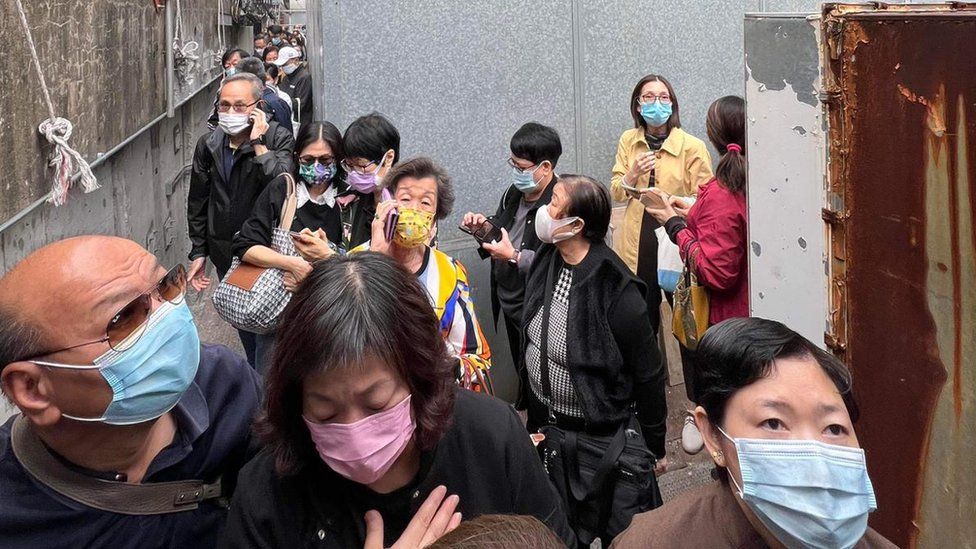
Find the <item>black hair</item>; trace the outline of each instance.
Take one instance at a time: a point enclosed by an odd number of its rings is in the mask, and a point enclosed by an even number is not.
[[[276,35],[281,33],[283,28],[279,25],[275,24],[268,26],[268,29],[269,33],[274,34]]]
[[[296,138],[294,149],[295,164],[297,168],[299,158],[303,149],[320,140],[325,141],[332,150],[336,165],[337,172],[332,181],[340,181],[343,176],[341,162],[345,157],[342,135],[335,125],[327,121],[314,121],[302,126]]]
[[[389,189],[391,193],[395,192],[400,181],[406,177],[410,177],[416,179],[431,178],[435,179],[437,190],[437,203],[435,215],[436,219],[442,220],[451,214],[455,200],[455,195],[452,183],[446,171],[431,159],[426,157],[416,157],[399,164],[387,173],[383,180],[384,186]]]
[[[537,165],[544,161],[549,161],[554,169],[562,153],[561,141],[556,129],[534,122],[530,122],[525,124],[515,132],[510,143],[511,154],[519,158],[531,161]]]
[[[269,77],[277,82],[281,72],[279,67],[272,63],[264,63],[264,69],[267,77]]]
[[[610,224],[611,212],[611,199],[606,187],[591,177],[580,175],[568,174],[562,176],[558,179],[557,184],[562,184],[566,190],[568,198],[568,204],[564,213],[568,216],[575,216],[581,218],[584,222],[583,237],[593,243],[604,241]]]
[[[221,59],[221,67],[224,67],[227,62],[235,53],[240,55],[240,59],[242,60],[248,57],[249,55],[244,49],[236,48],[230,48],[226,50]]]
[[[706,119],[706,129],[709,139],[720,155],[715,175],[720,184],[732,192],[741,194],[745,192],[747,172],[745,130],[745,102],[742,97],[730,95],[714,101],[708,111]]]
[[[236,64],[237,70],[243,73],[250,73],[261,79],[262,83],[263,84],[266,77],[264,63],[256,57],[246,57],[248,58],[243,58]]]
[[[268,44],[262,52],[262,61],[267,62],[267,58],[269,53],[276,52],[280,52],[280,47],[272,44]]]
[[[260,34],[255,35],[252,42],[255,42],[259,40],[264,40],[267,45],[268,39],[268,38],[265,34],[261,33],[258,33]]]
[[[662,83],[667,88],[671,101],[672,113],[666,124],[666,128],[669,134],[673,128],[681,128],[679,102],[673,88],[672,84],[663,76],[654,74],[648,74],[641,78],[633,89],[630,100],[630,112],[633,119],[635,128],[641,128],[646,132],[648,129],[647,124],[640,112],[640,104],[639,100],[643,86],[649,82],[657,81]]]
[[[705,409],[712,424],[719,426],[723,424],[727,403],[737,391],[769,375],[774,362],[778,359],[810,357],[815,360],[835,385],[841,395],[852,422],[857,420],[859,413],[852,391],[852,377],[846,366],[836,358],[780,322],[759,318],[735,318],[726,320],[709,328],[699,344],[696,356],[696,369],[694,381],[699,405]]]
[[[400,134],[394,125],[383,115],[375,111],[354,120],[348,127],[343,137],[346,154],[346,158],[363,158],[370,161],[379,162],[390,148],[394,151],[394,164],[399,160]]]
[[[431,451],[449,427],[453,414],[456,389],[453,372],[457,361],[450,357],[426,291],[415,276],[390,257],[374,252],[363,252],[317,261],[291,298],[281,317],[270,368],[265,377],[265,399],[255,428],[274,458],[276,471],[282,475],[296,474],[306,466],[320,461],[302,418],[302,384],[310,375],[342,368],[356,368],[371,357],[383,361],[396,371],[410,389],[412,407],[416,423],[415,440],[422,451]]]

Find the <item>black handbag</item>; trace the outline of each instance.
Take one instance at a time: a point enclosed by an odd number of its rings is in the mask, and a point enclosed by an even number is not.
[[[582,545],[588,546],[599,537],[606,548],[613,538],[629,526],[634,515],[658,507],[663,503],[654,472],[656,458],[648,449],[635,414],[631,411],[629,419],[621,424],[614,434],[598,435],[560,428],[555,425],[556,418],[551,407],[552,393],[548,359],[548,340],[549,316],[555,272],[560,264],[554,255],[547,274],[540,342],[540,368],[542,393],[549,409],[549,424],[538,430],[546,436],[540,445],[544,467],[562,499],[570,524]]]

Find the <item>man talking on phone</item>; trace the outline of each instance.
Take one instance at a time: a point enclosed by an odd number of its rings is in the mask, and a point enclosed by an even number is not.
[[[218,127],[198,140],[193,156],[191,178],[187,205],[189,237],[191,242],[190,265],[187,275],[194,289],[200,292],[209,286],[210,280],[206,275],[206,259],[210,259],[220,280],[231,266],[233,237],[252,212],[256,200],[267,184],[279,174],[292,172],[294,140],[291,130],[270,121],[260,107],[263,82],[254,74],[240,73],[225,80],[220,91],[217,107],[219,122]],[[238,331],[249,362],[254,365],[254,334]]]
[[[534,221],[537,210],[550,202],[557,177],[554,170],[562,151],[560,138],[555,129],[531,121],[523,125],[513,136],[510,143],[509,175],[504,182],[508,185],[495,214],[489,219],[483,215],[469,212],[464,216],[463,227],[477,237],[484,234],[500,233],[496,240],[485,240],[478,251],[483,258],[491,257],[491,292],[493,319],[497,325],[499,311],[504,315],[510,349],[517,365],[520,345],[525,283],[535,252],[541,243],[535,232]]]

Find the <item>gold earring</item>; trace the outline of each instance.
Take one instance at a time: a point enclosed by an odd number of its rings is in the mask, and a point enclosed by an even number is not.
[[[711,452],[712,459],[718,460],[719,458],[724,456],[724,453],[721,451],[715,451]]]

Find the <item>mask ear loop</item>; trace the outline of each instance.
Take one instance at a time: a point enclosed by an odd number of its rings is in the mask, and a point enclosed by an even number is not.
[[[742,488],[736,480],[734,476],[727,466],[726,467],[727,472],[729,478],[737,489],[737,494],[740,498],[744,499],[744,492]],[[738,453],[738,448],[735,440],[726,433],[721,427],[716,424],[715,426],[723,436],[735,445]]]

